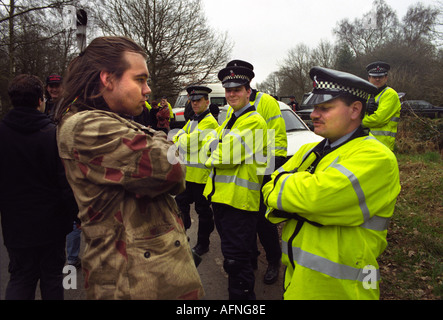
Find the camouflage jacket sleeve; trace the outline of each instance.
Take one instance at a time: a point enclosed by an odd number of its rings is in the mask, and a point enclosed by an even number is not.
[[[174,193],[184,190],[185,167],[176,160],[173,152],[168,155],[172,142],[168,142],[165,134],[148,129],[110,112],[100,111],[84,111],[70,116],[62,123],[58,133],[59,152],[62,159],[75,161],[79,170],[85,178],[98,185],[113,185],[121,187],[140,196],[148,196],[153,198],[165,192]]]

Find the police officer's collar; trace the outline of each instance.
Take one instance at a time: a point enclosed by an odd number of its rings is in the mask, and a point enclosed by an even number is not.
[[[378,87],[378,91],[376,95],[380,94],[383,90],[385,90],[388,86],[386,83],[385,85],[379,88]]]
[[[342,144],[350,139],[355,133],[358,129],[357,127],[356,129],[342,137],[332,143],[330,143],[329,139],[326,140],[325,147],[335,148],[336,147]]]
[[[235,112],[234,113],[237,118],[238,118],[245,113],[252,111],[255,111],[255,107],[253,105],[252,107],[250,103],[248,103],[248,104],[239,110]]]
[[[345,144],[354,139],[361,137],[367,136],[367,135],[364,131],[362,126],[360,126],[352,132],[342,137],[336,141],[334,143],[330,144],[328,139],[325,139],[320,142],[313,150],[315,152],[323,155],[323,156],[329,153]],[[323,152],[323,151],[325,148],[329,149],[325,152]]]

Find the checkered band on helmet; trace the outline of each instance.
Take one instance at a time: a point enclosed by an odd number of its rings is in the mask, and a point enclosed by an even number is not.
[[[337,91],[343,91],[351,94],[361,99],[366,100],[369,98],[369,94],[363,90],[346,86],[341,85],[336,83],[325,81],[315,81],[315,89],[318,90],[328,90],[336,92]]]
[[[241,74],[237,75],[232,73],[231,74],[223,78],[223,82],[227,80],[243,80],[250,81],[249,77],[248,77],[245,75],[239,75]]]

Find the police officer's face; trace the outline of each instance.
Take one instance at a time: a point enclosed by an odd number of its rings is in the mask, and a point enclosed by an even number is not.
[[[384,76],[379,77],[373,76],[369,76],[368,78],[370,83],[371,83],[377,87],[377,88],[381,88],[382,87],[386,84],[388,80],[388,76],[386,75]]]
[[[149,75],[146,62],[143,56],[137,53],[129,52],[125,52],[124,57],[130,66],[123,74],[120,79],[115,79],[115,75],[102,71],[100,76],[105,89],[103,96],[110,109],[117,113],[126,115],[135,116],[141,114],[145,105],[146,96],[152,92],[147,84],[147,80]]]
[[[192,107],[193,110],[196,115],[200,114],[205,111],[208,107],[209,103],[209,100],[208,100],[203,97],[200,99],[191,101]]]
[[[314,106],[314,109],[310,116],[313,121],[314,128],[314,132],[319,135],[330,140],[330,142],[333,142],[356,129],[361,123],[360,113],[362,108],[361,102],[356,101],[349,106],[339,99],[335,99],[328,102]]]
[[[251,89],[247,90],[246,90],[245,86],[239,86],[241,87],[231,88],[225,88],[225,96],[229,105],[236,111],[239,110],[245,106],[249,103],[249,97],[251,93]]]

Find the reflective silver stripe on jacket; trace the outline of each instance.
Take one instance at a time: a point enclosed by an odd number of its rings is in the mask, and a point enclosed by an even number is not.
[[[272,121],[279,118],[283,118],[282,117],[281,113],[280,115],[277,115],[266,120],[267,125],[268,124]]]
[[[236,176],[218,175],[216,175],[215,180],[215,182],[224,183],[228,183],[226,184],[232,183],[236,185],[237,186],[246,188],[250,190],[256,191],[260,191],[261,189],[261,184],[243,179]],[[209,176],[210,179],[212,179],[214,175],[212,171]]]
[[[244,148],[246,153],[251,157],[252,157],[255,155],[246,143],[242,138],[243,137],[233,132],[231,132],[230,135],[234,136],[239,142],[243,147]]]
[[[254,106],[257,110],[257,106],[258,106],[263,95],[263,93],[259,92],[256,97],[256,99],[254,103]]]
[[[365,222],[369,220],[370,219],[370,215],[369,210],[367,206],[365,196],[358,179],[352,172],[340,164],[334,163],[329,167],[335,168],[336,169],[347,177],[350,181],[353,187],[353,188],[357,195],[359,201],[359,205],[363,215],[363,218]]]
[[[397,134],[396,132],[384,131],[371,131],[371,135],[372,134],[375,136],[388,136],[393,137],[395,138]]]
[[[390,218],[385,218],[377,216],[373,216],[372,218],[360,225],[360,227],[376,231],[384,231],[388,229]]]
[[[192,162],[190,162],[183,160],[183,164],[187,166],[188,167],[198,168],[202,169],[206,169],[210,170],[203,164]]]
[[[198,125],[198,121],[194,120],[190,122],[190,128],[189,133],[193,132]]]
[[[294,261],[299,265],[322,273],[330,276],[337,279],[358,281],[363,282],[367,276],[367,272],[365,272],[366,269],[355,268],[347,265],[337,263],[320,256],[310,253],[301,249],[297,247],[292,247],[292,253]],[[282,240],[282,252],[288,256],[288,243]],[[373,269],[376,273],[376,280],[379,281],[380,279],[380,273],[379,269]]]
[[[382,231],[387,230],[390,220],[390,218],[385,218],[377,216],[370,217],[370,213],[366,203],[365,195],[361,187],[357,177],[350,171],[343,166],[337,163],[339,159],[338,157],[328,166],[336,169],[347,177],[350,181],[357,195],[359,201],[359,205],[363,215],[364,223],[360,227],[376,231]],[[286,182],[290,175],[285,177],[280,188],[277,200],[277,205],[278,209],[284,211],[283,206],[283,192],[284,186]],[[282,167],[277,170],[280,173],[285,171]],[[309,155],[310,151],[308,151],[304,156],[303,160]],[[366,137],[365,140],[376,139],[373,137]]]
[[[289,176],[285,177],[281,185],[278,196],[277,201],[277,205],[278,209],[284,211],[283,206],[282,199],[282,195],[284,188],[285,184],[287,180],[291,175],[287,175]]]
[[[329,166],[336,169],[348,177],[356,193],[359,200],[359,205],[363,215],[364,223],[360,227],[376,231],[382,231],[387,230],[390,220],[389,218],[385,218],[377,216],[370,217],[370,213],[366,203],[365,195],[356,176],[350,171],[343,166],[339,164],[337,164],[338,158]],[[365,139],[374,139],[376,138],[369,137]]]

